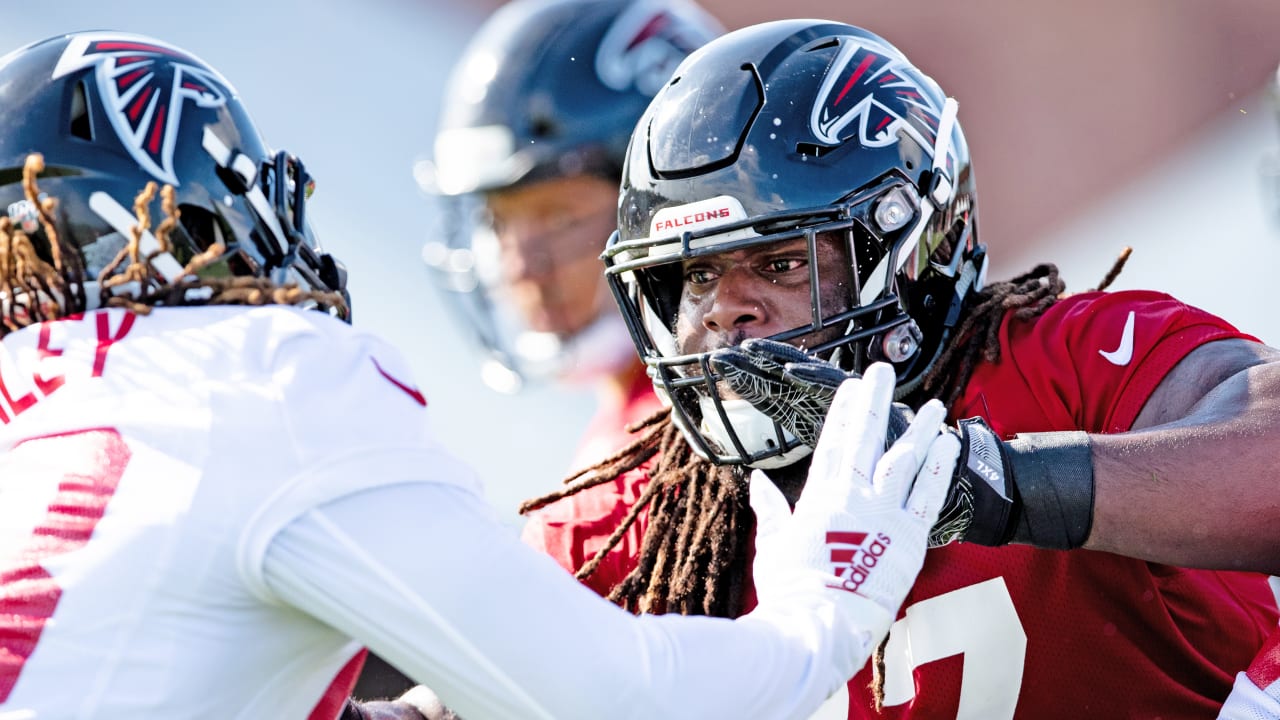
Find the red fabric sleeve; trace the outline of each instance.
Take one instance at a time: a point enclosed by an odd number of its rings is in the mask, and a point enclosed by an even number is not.
[[[1100,433],[1127,431],[1156,387],[1179,361],[1198,346],[1220,339],[1237,338],[1256,340],[1215,316],[1163,294],[1149,291],[1127,291],[1115,293],[1090,292],[1064,298],[1033,321],[1019,321],[1008,315],[1000,331],[1002,353],[999,362],[979,365],[954,411],[955,417],[986,416],[1001,436],[1011,437],[1013,433],[1076,429]]]

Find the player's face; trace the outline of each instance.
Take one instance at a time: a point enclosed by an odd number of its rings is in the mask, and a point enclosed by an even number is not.
[[[486,199],[498,243],[503,292],[532,330],[570,337],[591,323],[603,309],[611,309],[599,255],[616,223],[617,185],[595,177],[579,176],[552,179],[489,194]]]
[[[812,320],[811,273],[807,242],[803,238],[785,242],[753,247],[687,261],[683,265],[683,287],[676,325],[676,336],[682,353],[698,353],[738,344],[749,338],[765,337],[810,324]],[[817,238],[816,254],[823,312],[828,315],[850,309],[849,256],[843,243],[828,234]],[[844,328],[830,328],[794,339],[791,343],[799,347],[811,347],[840,335]]]

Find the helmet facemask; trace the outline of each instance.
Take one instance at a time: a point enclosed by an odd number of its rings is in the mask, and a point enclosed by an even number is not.
[[[920,198],[909,180],[891,175],[833,207],[786,212],[695,229],[681,235],[626,241],[612,240],[605,254],[609,282],[658,392],[673,406],[673,418],[700,454],[718,464],[742,464],[764,468],[785,466],[808,454],[810,449],[733,393],[708,360],[715,348],[692,348],[680,338],[687,269],[697,267],[701,259],[743,251],[749,265],[754,254],[802,241],[808,261],[802,288],[766,289],[768,293],[786,292],[807,297],[809,312],[802,322],[766,337],[796,346],[856,373],[875,360],[891,361],[905,372],[920,359],[920,333],[899,295],[899,277],[914,277],[918,264],[930,265],[930,257],[919,258],[912,231],[922,213]],[[723,341],[737,343],[751,335],[749,330],[721,335]],[[682,213],[683,218],[720,214],[716,210]],[[655,215],[655,226],[663,227],[670,215]],[[822,261],[823,253],[839,259]]]

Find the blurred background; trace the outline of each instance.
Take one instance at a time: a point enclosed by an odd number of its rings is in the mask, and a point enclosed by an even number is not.
[[[1275,0],[1077,0],[1071,3],[988,0],[948,3],[931,0],[791,0],[785,4],[752,0],[705,0],[703,4],[729,28],[782,17],[822,17],[863,25],[895,43],[958,100],[979,183],[982,237],[992,249],[992,278],[1004,278],[1047,260],[1058,263],[1071,291],[1095,287],[1126,244],[1136,251],[1113,288],[1154,288],[1216,313],[1273,345],[1280,344],[1280,313],[1268,288],[1280,263],[1280,185],[1272,152],[1280,143],[1280,121],[1265,91],[1280,62],[1280,3]],[[177,45],[209,62],[232,81],[269,142],[302,157],[318,182],[310,212],[324,245],[349,266],[355,323],[389,339],[404,352],[428,398],[440,437],[477,468],[500,515],[516,526],[516,504],[557,484],[592,410],[590,394],[534,387],[516,396],[499,396],[480,384],[474,353],[443,308],[418,254],[438,219],[412,178],[413,162],[430,157],[439,100],[454,59],[495,2],[284,0],[162,5],[132,0],[63,0],[8,14],[0,32],[0,53],[64,31],[110,29],[142,33]]]

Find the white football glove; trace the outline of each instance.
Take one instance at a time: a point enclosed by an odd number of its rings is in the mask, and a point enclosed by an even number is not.
[[[955,435],[942,432],[946,411],[941,403],[932,400],[921,408],[904,434],[886,451],[886,434],[896,377],[889,364],[874,363],[860,379],[845,380],[837,392],[814,451],[807,482],[793,513],[778,488],[759,470],[751,476],[750,502],[757,516],[755,582],[761,608],[800,601],[796,593],[820,593],[836,610],[835,629],[857,642],[835,649],[854,663],[849,675],[861,667],[887,632],[923,563],[928,535],[942,505],[960,448]]]

